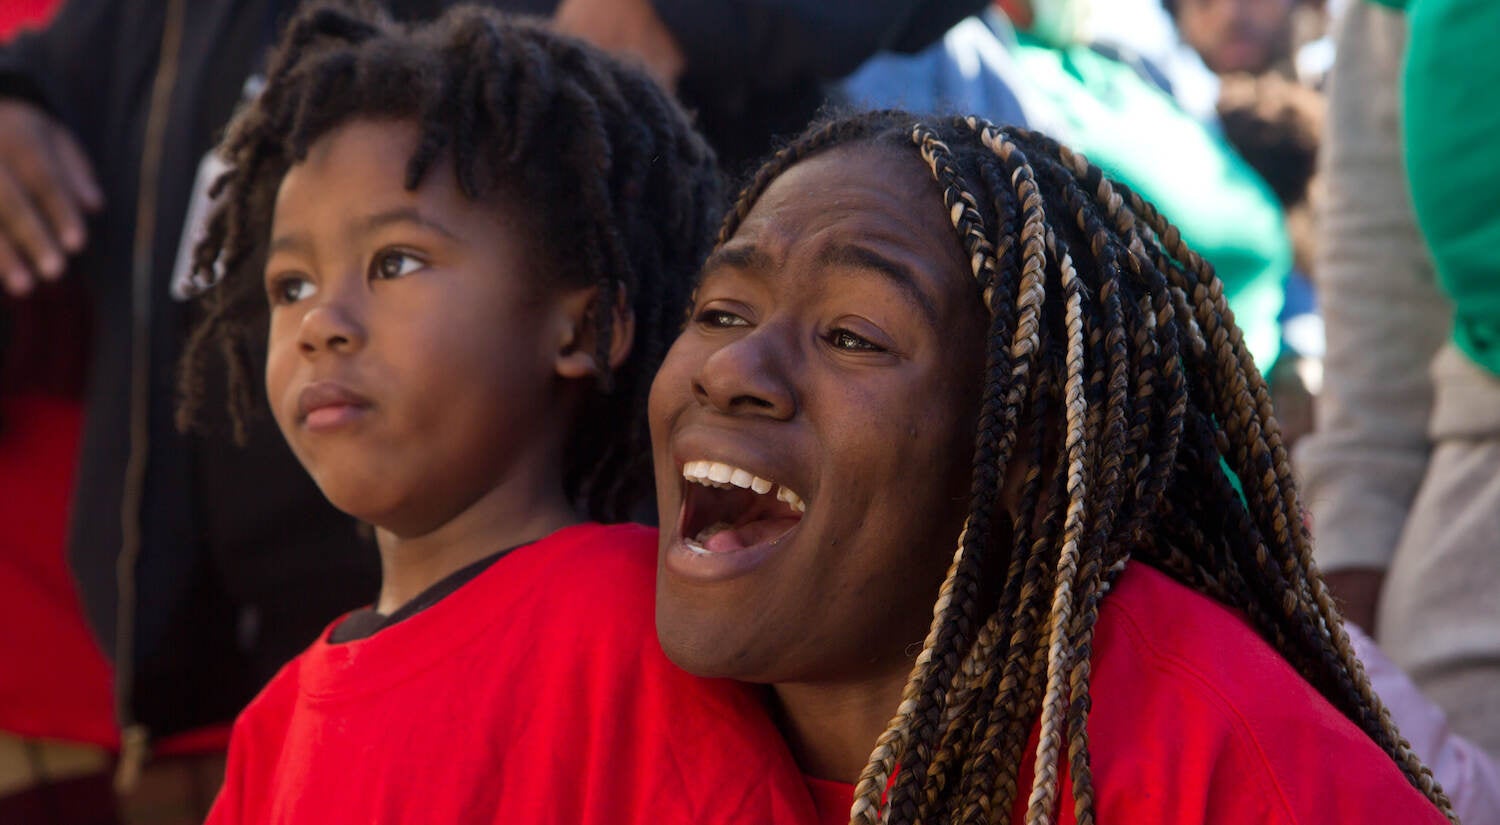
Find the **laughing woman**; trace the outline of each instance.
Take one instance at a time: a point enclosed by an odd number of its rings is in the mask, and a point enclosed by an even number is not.
[[[729,216],[698,288],[690,320],[653,383],[650,412],[663,531],[657,602],[657,629],[668,656],[693,673],[761,683],[828,822],[1107,823],[1443,822],[1448,802],[1373,695],[1318,575],[1265,387],[1226,308],[1218,280],[1154,208],[1047,138],[970,119],[924,124],[892,111],[836,121],[812,130],[760,169]]]

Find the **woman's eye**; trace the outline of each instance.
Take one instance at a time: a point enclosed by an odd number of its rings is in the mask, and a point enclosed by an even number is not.
[[[372,277],[378,279],[393,279],[403,277],[417,271],[425,265],[423,261],[407,253],[392,251],[379,253],[373,263],[372,272]]]
[[[294,303],[310,296],[316,292],[316,288],[309,279],[297,276],[284,276],[273,280],[268,291],[272,305],[282,305]]]
[[[831,331],[828,337],[829,343],[837,349],[849,351],[864,352],[885,352],[884,348],[854,333],[844,329],[836,329]]]
[[[699,312],[696,317],[697,322],[704,326],[712,328],[724,328],[738,326],[748,326],[749,322],[744,318],[729,311],[713,309],[707,309]]]

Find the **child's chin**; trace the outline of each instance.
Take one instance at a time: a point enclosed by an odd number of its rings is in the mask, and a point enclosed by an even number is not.
[[[352,518],[378,528],[387,526],[391,513],[395,508],[391,506],[380,506],[381,498],[379,492],[370,490],[366,485],[351,483],[343,479],[314,473],[313,477],[320,490],[331,505]]]

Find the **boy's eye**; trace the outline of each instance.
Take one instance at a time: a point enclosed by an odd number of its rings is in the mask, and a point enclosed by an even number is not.
[[[393,279],[403,277],[420,269],[425,265],[423,261],[407,253],[396,251],[386,251],[378,254],[373,262],[372,267],[371,277],[377,279]]]
[[[749,322],[744,318],[732,312],[719,309],[706,309],[699,312],[695,319],[699,324],[711,328],[724,328],[738,326],[748,326]]]
[[[836,349],[859,352],[885,352],[885,348],[873,343],[866,339],[846,329],[833,329],[828,336],[828,341]]]
[[[294,303],[310,296],[316,292],[316,287],[311,281],[304,277],[287,275],[277,278],[272,282],[268,291],[272,305],[281,305]]]

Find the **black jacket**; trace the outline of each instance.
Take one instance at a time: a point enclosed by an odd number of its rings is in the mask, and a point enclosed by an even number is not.
[[[49,109],[75,132],[93,163],[108,204],[90,223],[90,243],[70,269],[86,285],[95,324],[86,392],[87,413],[70,540],[70,558],[92,625],[116,663],[119,720],[135,733],[165,734],[232,717],[281,663],[304,647],[333,615],[372,599],[378,578],[376,559],[350,520],[327,505],[284,445],[268,415],[261,416],[246,449],[230,444],[224,422],[210,422],[208,435],[184,437],[173,428],[175,370],[193,308],[170,300],[168,283],[198,162],[216,140],[240,98],[243,85],[296,0],[68,0],[49,28],[0,48],[0,96],[25,97]],[[680,90],[730,168],[737,170],[767,150],[774,135],[798,132],[823,101],[822,82],[845,74],[878,49],[919,50],[986,0],[654,0],[687,54],[689,67]],[[438,0],[392,0],[398,16],[426,16],[442,5]],[[509,9],[548,14],[557,0],[500,0]]]
[[[94,326],[85,393],[85,416],[68,552],[91,625],[117,668],[117,714],[125,729],[163,735],[231,718],[267,678],[338,613],[372,600],[378,583],[378,560],[351,520],[328,505],[285,447],[268,415],[260,417],[244,450],[229,442],[225,423],[211,420],[207,437],[179,435],[173,424],[176,367],[193,308],[170,299],[167,287],[197,166],[226,123],[286,9],[275,0],[69,0],[44,32],[20,37],[0,52],[0,94],[27,98],[54,112],[81,141],[103,189],[107,207],[90,221],[90,243],[69,269],[86,287]],[[164,41],[178,36],[176,59],[162,59]],[[158,77],[169,96],[152,96]],[[153,155],[156,173],[142,180]]]

